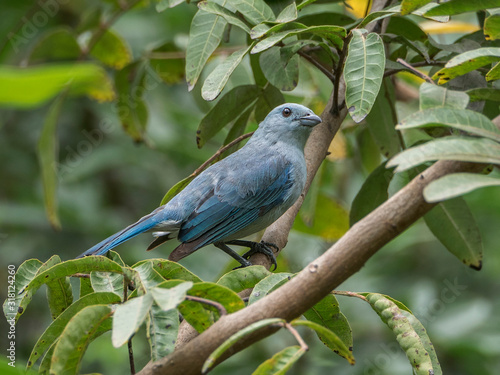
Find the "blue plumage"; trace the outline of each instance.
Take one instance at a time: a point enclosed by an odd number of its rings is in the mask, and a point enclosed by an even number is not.
[[[306,170],[303,150],[308,137],[313,127],[322,121],[309,108],[296,104],[284,104],[272,110],[243,148],[205,170],[167,204],[158,208],[135,223],[106,239],[79,256],[103,255],[116,246],[142,232],[155,231],[156,240],[150,245],[149,250],[176,236],[181,243],[170,255],[169,259],[177,261],[202,247],[212,243],[234,257],[244,266],[250,265],[248,261],[230,249],[226,244],[246,245],[251,246],[252,252],[259,251],[266,253],[275,262],[273,252],[264,244],[259,244],[237,240],[265,228],[282,215],[299,197],[305,184]]]

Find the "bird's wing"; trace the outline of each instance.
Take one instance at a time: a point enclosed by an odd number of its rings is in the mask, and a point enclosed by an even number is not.
[[[292,173],[292,166],[283,159],[268,160],[263,164],[254,162],[237,171],[232,171],[221,177],[210,192],[204,197],[190,216],[183,222],[179,234],[179,240],[184,243],[171,254],[170,259],[178,260],[204,246],[226,238],[253,223],[272,209],[285,201],[293,184]]]

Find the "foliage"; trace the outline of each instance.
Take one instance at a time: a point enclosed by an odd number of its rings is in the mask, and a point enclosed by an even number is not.
[[[371,14],[366,1],[349,1],[349,8],[339,1],[267,2],[260,0],[201,1],[193,5],[176,0],[165,1],[127,0],[66,4],[48,2],[28,10],[12,8],[22,22],[1,27],[5,36],[0,64],[0,105],[7,110],[4,122],[30,115],[40,119],[37,154],[40,180],[47,221],[55,230],[69,224],[76,231],[84,220],[98,234],[105,231],[94,217],[103,198],[89,198],[87,185],[68,194],[67,176],[81,182],[86,174],[101,173],[117,196],[136,197],[135,189],[151,190],[151,185],[134,182],[125,188],[113,181],[117,175],[105,173],[121,163],[135,165],[124,137],[90,164],[80,162],[87,153],[83,145],[74,153],[66,147],[75,118],[93,119],[111,112],[133,144],[158,145],[167,156],[180,155],[191,161],[171,176],[163,204],[184,188],[195,175],[181,178],[219,145],[227,145],[254,127],[273,107],[286,101],[301,101],[318,111],[331,97],[337,101],[344,81],[346,90],[345,101],[334,102],[334,112],[348,111],[350,118],[337,138],[344,150],[336,159],[352,158],[365,181],[357,184],[350,211],[332,192],[332,185],[344,190],[340,168],[327,160],[314,181],[294,227],[296,233],[334,241],[382,203],[436,160],[459,160],[485,164],[483,174],[451,174],[429,184],[423,192],[427,201],[438,205],[424,217],[426,226],[450,253],[472,269],[482,268],[483,246],[479,225],[462,195],[483,187],[500,186],[500,127],[491,120],[499,114],[500,90],[500,17],[492,8],[500,6],[497,1],[471,1],[453,0],[439,4],[431,1],[405,0]],[[4,304],[4,314],[15,321],[28,311],[37,290],[45,285],[52,320],[29,354],[27,369],[38,367],[38,373],[78,373],[84,364],[86,349],[110,330],[112,346],[118,348],[143,335],[149,350],[148,359],[156,360],[173,352],[182,318],[201,333],[224,315],[245,309],[293,278],[293,268],[280,261],[281,272],[273,274],[258,266],[226,272],[216,283],[205,281],[181,265],[158,258],[126,263],[114,252],[110,258],[96,257],[63,261],[56,254],[44,262],[29,258],[17,268],[15,289]],[[207,372],[224,352],[248,334],[267,327],[284,328],[297,337],[296,326],[312,329],[327,348],[353,364],[353,335],[358,329],[341,309],[334,295],[329,295],[293,322],[274,319],[255,322],[233,336],[208,358],[204,368]],[[442,373],[438,358],[423,324],[401,302],[377,293],[346,294],[366,300],[393,333],[416,374]],[[307,346],[300,338],[299,345],[288,345],[260,364],[254,374],[284,373],[306,357]],[[425,22],[442,22],[443,28],[458,15],[463,21],[478,16],[480,30],[462,34],[454,43],[446,43],[425,32]],[[153,21],[171,19],[163,33],[137,43],[127,25],[143,12]],[[196,140],[196,146],[210,149],[200,156],[185,150],[186,136],[162,145],[157,117],[184,124],[178,131]],[[89,153],[102,144],[104,136],[112,132],[105,120],[97,127],[82,130]],[[163,84],[176,104],[156,104],[152,91]],[[401,99],[402,86],[418,93],[419,108],[413,108]],[[145,169],[150,176],[163,167],[163,159]],[[240,146],[234,145],[215,154],[214,162]],[[182,99],[191,100],[194,111],[179,107]],[[249,300],[243,300],[238,293],[253,287]],[[190,96],[176,86],[185,79]],[[22,198],[23,191],[6,186],[10,193]],[[73,243],[73,233],[69,232],[63,249]],[[17,167],[6,165],[11,176],[17,176]],[[178,15],[190,27],[174,23]],[[13,159],[23,160],[23,153],[11,154]],[[145,198],[136,198],[142,211]],[[158,190],[168,186],[155,180]],[[122,223],[118,212],[113,223]],[[145,175],[135,172],[139,182]],[[79,137],[73,144],[84,145]]]

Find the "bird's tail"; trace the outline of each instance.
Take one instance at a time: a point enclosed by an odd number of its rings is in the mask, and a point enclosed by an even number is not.
[[[142,218],[135,223],[118,232],[97,244],[78,256],[77,258],[79,258],[91,255],[105,255],[108,251],[135,236],[151,229],[159,222],[158,214],[154,212]]]

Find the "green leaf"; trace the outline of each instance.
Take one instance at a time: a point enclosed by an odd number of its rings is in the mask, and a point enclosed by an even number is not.
[[[405,305],[401,302],[387,295],[383,294],[377,294],[387,299],[391,302],[395,304],[400,310],[408,312],[409,314],[413,314],[411,310]],[[361,292],[363,293],[357,293],[365,297],[367,297],[373,293],[365,292]]]
[[[227,23],[236,26],[240,28],[249,34],[250,34],[250,27],[233,13],[216,3],[211,1],[207,1],[203,0],[197,4],[198,8],[206,12],[211,13],[223,17]]]
[[[470,89],[465,92],[469,95],[471,101],[476,101],[489,100],[493,101],[500,102],[500,89],[490,88],[478,88],[474,89]]]
[[[93,287],[92,289],[90,278],[84,277],[80,277],[80,284],[79,297],[81,298],[84,296],[94,292]]]
[[[235,344],[240,340],[246,336],[263,328],[271,325],[280,324],[284,324],[286,321],[283,319],[275,318],[266,319],[260,320],[251,324],[234,334],[223,343],[213,352],[210,355],[205,362],[202,368],[202,374],[206,374],[213,366],[219,357],[227,350]]]
[[[271,84],[267,84],[258,99],[255,106],[255,120],[260,123],[271,111],[273,109],[279,105],[285,103],[284,97],[280,90]]]
[[[208,101],[214,100],[221,92],[224,88],[230,76],[236,68],[241,62],[243,58],[250,50],[253,46],[253,44],[245,48],[234,52],[215,68],[206,79],[202,88],[202,98]]]
[[[371,13],[366,16],[356,27],[358,29],[362,29],[371,22],[389,17],[399,13],[399,9],[396,10],[392,8],[391,9],[374,12]]]
[[[484,66],[500,60],[500,47],[490,47],[488,48],[480,48],[465,52],[454,57],[447,62],[444,68],[438,71],[434,74],[433,79],[439,79],[438,83],[441,84],[445,83],[452,79]]]
[[[363,218],[383,203],[388,199],[388,187],[394,174],[392,170],[386,168],[386,162],[384,162],[373,171],[364,182],[352,203],[349,218],[349,224],[351,227],[357,222]]]
[[[254,303],[263,298],[268,294],[287,282],[295,275],[291,273],[284,273],[277,273],[271,274],[263,279],[257,283],[253,289],[248,301],[249,305]]]
[[[250,23],[254,25],[267,21],[272,21],[276,18],[271,8],[266,4],[264,0],[227,0],[226,4],[230,6],[234,9],[237,9]]]
[[[435,3],[429,3],[416,10],[412,11],[412,14],[427,18],[434,21],[444,23],[449,21],[450,17],[448,16],[431,16],[427,15],[427,12],[437,6],[439,5]],[[396,10],[401,11],[401,6],[395,6],[390,8],[392,10]]]
[[[179,314],[177,310],[164,311],[158,305],[153,305],[148,315],[147,334],[148,341],[150,345],[151,357],[151,361],[156,361],[173,352],[175,348],[175,343],[177,338],[179,326]]]
[[[191,281],[195,283],[201,282],[202,280],[177,262],[167,260],[158,258],[159,259],[147,259],[137,263],[132,267],[134,268],[143,264],[147,262],[152,264],[154,270],[162,277],[167,280],[175,279],[187,281]]]
[[[50,29],[42,35],[31,51],[29,58],[30,64],[48,61],[77,60],[80,55],[81,51],[77,41],[71,29],[63,26]]]
[[[346,34],[345,28],[337,26],[332,26],[328,25],[307,27],[307,26],[296,23],[294,25],[302,27],[298,29],[293,29],[275,33],[258,43],[252,48],[251,53],[254,54],[267,50],[286,38],[304,33],[310,33],[321,37],[331,41],[338,47],[342,47],[343,42],[342,39]],[[251,37],[256,38],[258,34],[256,34]]]
[[[495,8],[500,7],[500,0],[476,0],[472,1],[468,0],[450,0],[450,1],[443,3],[436,7],[426,13],[426,16],[454,15],[469,12],[481,11],[490,8]]]
[[[295,345],[296,346],[291,346],[284,349],[272,356],[273,357],[260,364],[259,367],[251,375],[281,375],[286,373],[291,367],[295,363],[304,355],[306,351],[299,346]]]
[[[188,85],[188,90],[191,91],[194,87],[208,59],[218,46],[222,38],[227,22],[221,17],[214,14],[199,10],[192,19],[190,30],[189,40],[186,52],[186,78]]]
[[[37,154],[40,166],[43,185],[44,199],[44,203],[47,216],[53,228],[60,230],[61,226],[58,214],[57,203],[57,189],[58,181],[57,170],[58,156],[57,125],[65,95],[61,94],[51,105],[45,118],[44,123],[37,147]]]
[[[315,197],[312,194],[308,199],[316,200],[311,202],[311,209],[307,210],[303,209],[295,221],[293,229],[303,233],[315,235],[329,241],[339,239],[342,235],[346,233],[349,228],[349,214],[343,206],[333,199],[318,191]]]
[[[446,88],[425,82],[420,87],[419,94],[420,110],[439,107],[444,107],[460,109],[465,109],[469,102],[469,96],[465,92],[450,90]]]
[[[500,142],[500,129],[485,116],[477,112],[465,109],[441,108],[430,108],[414,113],[403,120],[395,128],[401,130],[416,128],[423,128],[437,126],[447,126],[476,135],[486,137]]]
[[[492,186],[500,186],[500,179],[495,177],[477,174],[467,173],[454,173],[442,177],[437,180],[433,181],[427,186],[425,188],[423,194],[427,202],[433,203],[460,196],[480,188]]]
[[[500,164],[500,144],[491,140],[484,138],[463,138],[447,137],[445,138],[437,139],[415,147],[406,150],[397,155],[388,162],[387,166],[392,167],[397,166],[395,172],[403,171],[428,161],[441,160],[450,160],[467,161],[481,163],[489,163]]]
[[[104,272],[94,271],[90,273],[90,277],[92,288],[95,292],[111,292],[122,298],[124,294],[124,275],[117,273]]]
[[[134,278],[134,282],[138,285],[142,285],[145,291],[155,287],[166,280],[154,269],[153,262],[147,260],[144,262],[140,262],[136,264],[132,267],[132,270],[135,271]]]
[[[167,288],[155,287],[149,291],[152,295],[156,303],[165,311],[169,310],[174,309],[185,299],[187,291],[193,286],[193,282],[186,282],[179,284],[174,287],[166,289]]]
[[[162,206],[169,202],[169,201],[186,187],[195,177],[196,176],[191,175],[186,178],[183,179],[177,183],[171,188],[168,191],[162,199],[161,203],[159,204]]]
[[[237,293],[249,288],[252,288],[260,281],[271,274],[265,267],[261,266],[250,266],[248,267],[235,269],[223,275],[216,283],[232,290]]]
[[[156,0],[157,4],[156,3],[156,8],[157,12],[162,12],[169,8],[172,8],[185,2],[185,0]]]
[[[138,330],[146,318],[153,304],[153,296],[148,293],[129,300],[122,304],[117,306],[113,316],[112,341],[113,346],[117,348],[128,342],[128,341]]]
[[[500,79],[500,62],[499,62],[489,71],[487,73],[485,77],[487,81],[494,81]]]
[[[99,101],[111,101],[115,96],[112,84],[103,68],[94,63],[81,63],[40,65],[35,67],[22,68],[0,65],[0,106],[19,108],[29,108],[38,107],[54,97],[67,88],[70,95],[86,95]]]
[[[343,342],[339,336],[326,327],[309,320],[300,320],[296,319],[291,322],[291,326],[305,326],[314,330],[321,337],[323,342],[332,350],[337,353],[348,361],[352,366],[355,362],[355,360],[348,348]]]
[[[69,321],[80,311],[87,306],[113,304],[120,302],[120,298],[116,294],[108,292],[100,293],[90,293],[79,299],[58,316],[50,325],[39,338],[32,351],[28,360],[27,367],[28,368],[32,367],[36,362],[51,345],[56,342]]]
[[[346,103],[352,119],[359,124],[368,114],[374,104],[382,82],[385,65],[385,55],[383,42],[377,34],[373,33],[366,35],[366,30],[352,30],[353,36],[349,44],[348,51],[348,55],[345,63],[344,76],[346,83]]]
[[[50,372],[56,374],[79,374],[80,367],[82,358],[89,344],[103,322],[111,316],[112,310],[110,306],[106,305],[94,305],[86,307],[80,311],[68,322],[55,346],[52,358]]]
[[[466,203],[462,198],[458,197],[453,199],[441,202],[424,216],[424,220],[431,231],[446,248],[461,261],[466,265],[477,270],[481,270],[483,249],[480,232],[475,220],[469,208]]]
[[[424,42],[429,39],[426,33],[412,20],[406,17],[390,17],[386,32],[390,34],[398,35],[412,41],[419,41]]]
[[[52,319],[55,319],[65,310],[73,303],[73,296],[71,284],[68,277],[55,279],[53,282],[47,283],[47,297],[49,306],[51,313]]]
[[[4,302],[3,307],[3,311],[6,318],[10,319],[15,315],[15,322],[25,310],[27,306],[31,301],[33,293],[39,288],[37,288],[30,291],[24,291],[27,286],[36,276],[43,265],[43,263],[37,259],[29,259],[22,263],[17,270],[15,277],[15,282],[14,301],[7,299]]]
[[[434,346],[430,340],[429,336],[428,336],[425,328],[422,324],[414,315],[410,314],[403,314],[405,315],[415,331],[418,335],[425,349],[428,353],[431,361],[434,372],[434,375],[442,375],[442,370],[439,363],[436,352],[435,351]]]
[[[352,352],[353,341],[352,336],[352,331],[347,319],[340,310],[338,302],[334,295],[330,294],[304,313],[304,317],[308,320],[323,326],[336,334],[348,349],[351,354]],[[327,347],[330,341],[324,339],[322,336],[318,335],[321,340]],[[341,355],[336,347],[328,347],[340,355]]]
[[[380,91],[370,112],[366,117],[366,121],[368,125],[368,129],[379,149],[381,154],[388,158],[392,157],[400,151],[401,147],[399,137],[395,128],[397,121],[397,114],[395,108],[396,101],[394,95],[394,88],[389,78],[384,80],[381,86]]]
[[[41,375],[47,375],[51,372],[50,371],[51,362],[55,347],[57,342],[54,342],[47,351],[43,357],[39,367],[38,370],[38,374]]]
[[[244,111],[257,100],[262,90],[258,86],[252,85],[242,85],[234,88],[225,94],[205,116],[201,121],[197,131],[197,143],[199,148],[203,147],[203,145],[222,129],[227,125],[231,123]]]
[[[93,271],[101,271],[108,272],[123,273],[123,269],[120,265],[105,257],[101,256],[87,256],[87,257],[65,261],[57,264],[37,274],[23,290],[23,293],[31,292],[37,289],[42,285],[64,277],[70,276],[77,273],[89,273]]]
[[[227,135],[223,143],[224,147],[237,138],[243,135],[249,121],[251,115],[255,107],[250,107],[245,111],[237,118],[227,134]],[[222,153],[219,159],[222,159],[233,153],[243,146],[243,142],[238,142],[240,143],[234,145]],[[262,97],[262,95],[258,100],[256,106],[257,106]]]
[[[406,317],[402,314],[400,309],[393,302],[381,295],[376,293],[368,293],[366,298],[371,307],[375,310],[382,320],[393,331],[400,346],[405,352],[416,375],[426,375],[433,374],[435,370],[428,353],[425,348],[424,344]]]
[[[261,54],[259,59],[263,74],[272,85],[283,91],[291,91],[297,86],[299,77],[299,55],[294,55],[288,61],[284,61],[280,52],[281,48],[276,47],[268,50]]]
[[[495,40],[500,39],[500,14],[494,14],[489,16],[485,19],[484,26],[484,34],[486,39],[489,40]]]
[[[224,286],[208,282],[202,282],[200,283],[195,283],[187,294],[191,296],[199,297],[220,303],[226,310],[229,314],[245,307],[245,304],[237,294]],[[215,322],[216,318],[215,313],[218,316],[217,310],[212,306],[198,302],[186,300],[179,305],[179,310],[185,319],[190,324],[199,332],[202,332]]]
[[[401,5],[401,14],[404,15],[410,14],[413,11],[419,8],[420,8],[430,2],[432,0],[402,0]]]
[[[118,70],[122,69],[132,61],[132,54],[130,48],[125,40],[120,35],[109,29],[107,29],[90,51],[91,56],[99,60],[106,65]]]
[[[279,14],[275,21],[275,22],[280,23],[285,23],[290,22],[296,20],[298,16],[297,7],[294,1],[292,3],[285,7]]]

